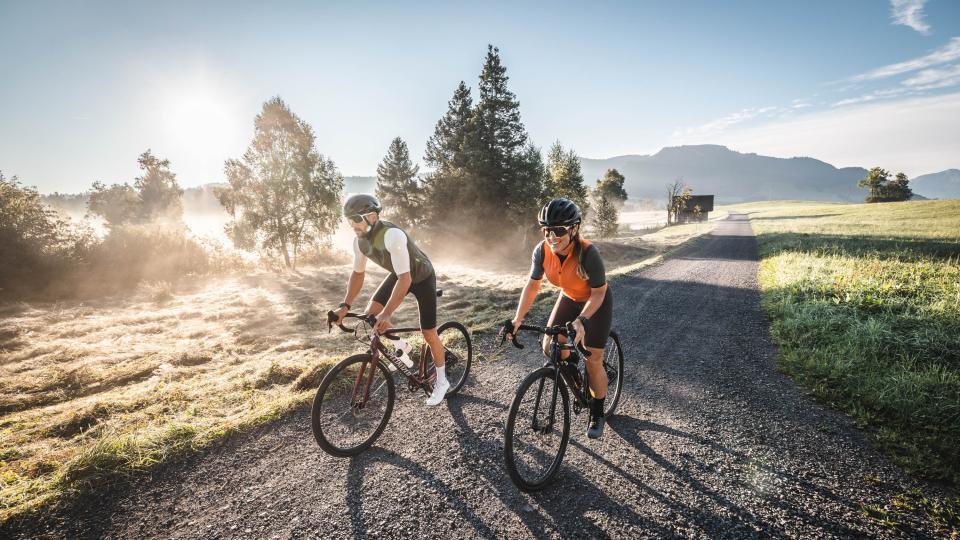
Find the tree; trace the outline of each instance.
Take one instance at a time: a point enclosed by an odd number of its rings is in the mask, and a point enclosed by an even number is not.
[[[295,115],[279,96],[266,101],[254,122],[254,137],[241,159],[228,159],[224,165],[229,187],[216,190],[216,196],[233,219],[224,229],[237,247],[245,249],[262,249],[268,252],[279,252],[288,268],[294,269],[302,245],[328,242],[339,218],[343,179],[333,162],[317,152],[314,147],[315,137],[311,127]]]
[[[858,181],[858,187],[865,187],[869,190],[865,202],[869,203],[882,202],[891,202],[907,200],[912,196],[912,191],[909,186],[909,181],[906,175],[902,172],[898,173],[895,180],[890,181],[890,173],[879,167],[874,167],[869,171],[867,176]]]
[[[497,209],[508,223],[515,225],[534,223],[530,216],[539,208],[542,189],[542,176],[536,176],[543,168],[538,150],[528,143],[528,136],[520,118],[519,103],[507,86],[508,78],[497,48],[489,44],[487,54],[479,80],[479,100],[471,118],[466,134],[465,148],[468,165],[474,184],[470,194],[477,194],[482,207]]]
[[[149,149],[138,157],[139,168],[144,172],[142,176],[136,178],[132,187],[128,184],[114,184],[108,187],[100,181],[94,182],[88,204],[89,210],[105,219],[108,226],[112,228],[120,225],[149,223],[159,221],[183,227],[181,195],[183,191],[177,183],[175,174],[170,170],[170,161],[166,159],[158,159]]]
[[[545,187],[545,198],[550,199],[561,197],[568,198],[576,203],[584,214],[588,212],[590,205],[588,198],[588,190],[584,183],[579,156],[572,150],[564,150],[560,142],[556,141],[552,146],[547,156]]]
[[[612,203],[621,206],[627,201],[628,195],[624,188],[625,177],[615,169],[608,169],[602,178],[598,179],[596,189],[600,190]]]
[[[667,193],[667,225],[678,223],[679,214],[680,212],[692,195],[692,188],[684,184],[682,178],[676,178],[673,182],[666,185]]]
[[[448,110],[437,124],[433,135],[428,142],[425,162],[435,170],[425,175],[426,205],[424,212],[428,217],[428,224],[437,236],[451,233],[479,237],[493,215],[505,225],[533,230],[534,221],[531,217],[539,207],[543,191],[544,166],[539,149],[528,142],[528,136],[520,119],[519,104],[507,85],[506,69],[501,62],[498,49],[489,46],[479,82],[479,100],[473,105],[469,89],[462,81],[448,104]]]
[[[421,221],[421,187],[416,178],[419,168],[411,162],[407,145],[400,137],[396,137],[391,143],[383,160],[377,167],[378,180],[376,190],[376,194],[383,206],[387,209],[391,220],[405,227],[414,226]]]
[[[594,213],[592,217],[592,221],[599,237],[603,239],[609,238],[615,235],[619,227],[618,218],[618,211],[616,206],[606,193],[598,189],[594,191]]]

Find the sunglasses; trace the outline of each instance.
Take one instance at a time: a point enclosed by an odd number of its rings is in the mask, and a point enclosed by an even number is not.
[[[544,237],[548,237],[552,233],[556,237],[562,237],[566,235],[573,226],[554,226],[550,227],[541,227],[542,232]]]
[[[347,219],[354,223],[359,223],[363,221],[364,221],[364,216],[369,214],[357,214],[353,215],[347,216]]]

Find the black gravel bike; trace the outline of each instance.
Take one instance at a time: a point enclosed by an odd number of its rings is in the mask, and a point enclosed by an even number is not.
[[[587,350],[573,347],[575,332],[571,325],[544,327],[521,325],[517,331],[529,331],[551,336],[549,360],[542,367],[532,372],[521,382],[510,408],[506,426],[504,452],[506,467],[513,482],[523,491],[536,491],[544,488],[553,480],[559,470],[569,440],[570,422],[570,392],[574,395],[573,412],[578,415],[584,410],[589,411],[593,400],[589,391],[589,375],[583,359],[591,354]],[[619,401],[623,385],[623,354],[618,335],[611,331],[604,350],[603,367],[608,378],[608,389],[604,406],[604,418],[612,417]],[[523,349],[515,333],[511,338],[514,346]],[[564,349],[571,352],[565,361],[560,354]],[[558,336],[568,337],[568,343],[560,343]],[[507,336],[501,335],[501,345]]]
[[[354,456],[369,448],[384,430],[392,412],[395,398],[395,381],[387,364],[392,364],[398,375],[406,378],[410,392],[422,391],[429,397],[437,375],[429,346],[425,343],[421,348],[416,372],[412,371],[387,348],[383,340],[397,340],[397,334],[419,332],[421,328],[392,328],[381,334],[372,329],[377,317],[370,315],[347,313],[344,318],[356,319],[359,323],[352,329],[339,325],[340,329],[355,335],[356,339],[369,347],[366,352],[348,357],[331,368],[322,379],[313,403],[311,419],[313,432],[318,445],[329,454],[339,457]],[[461,389],[469,373],[472,360],[472,346],[469,333],[461,323],[451,321],[439,325],[438,333],[445,350],[445,373],[451,385],[445,396],[450,397]],[[328,315],[328,327],[332,328],[337,319],[332,310]]]

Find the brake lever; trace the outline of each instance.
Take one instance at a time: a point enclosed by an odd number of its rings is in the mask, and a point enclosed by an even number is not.
[[[566,323],[566,328],[568,333],[568,337],[575,342],[577,333],[573,327],[573,321]],[[576,345],[576,349],[586,357],[588,358],[592,356],[592,353],[585,348],[582,341]]]

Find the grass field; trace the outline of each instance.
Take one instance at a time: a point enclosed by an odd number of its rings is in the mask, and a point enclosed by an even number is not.
[[[871,433],[876,443],[910,473],[956,487],[960,481],[960,200],[851,205],[790,202],[745,204],[727,210],[749,212],[762,257],[760,276],[764,307],[773,322],[772,332],[780,348],[779,366],[821,400],[849,413]]]
[[[309,400],[329,364],[357,351],[361,345],[340,333],[326,334],[325,311],[341,301],[349,268],[339,265],[285,274],[264,272],[181,285],[147,284],[132,294],[90,302],[0,305],[0,522],[98,488],[181,454],[201,448],[237,431],[276,418]],[[445,290],[438,307],[440,320],[460,320],[480,334],[513,314],[530,262],[526,256],[512,265],[487,270],[435,260],[439,286]],[[610,274],[648,262],[691,237],[709,231],[712,223],[628,233],[614,242],[599,242]],[[407,301],[393,320],[398,325],[416,324],[415,302]],[[383,275],[371,271],[361,298],[365,302]],[[483,338],[474,349],[487,356],[493,351],[492,339]],[[547,284],[539,301],[552,302],[557,292]]]

